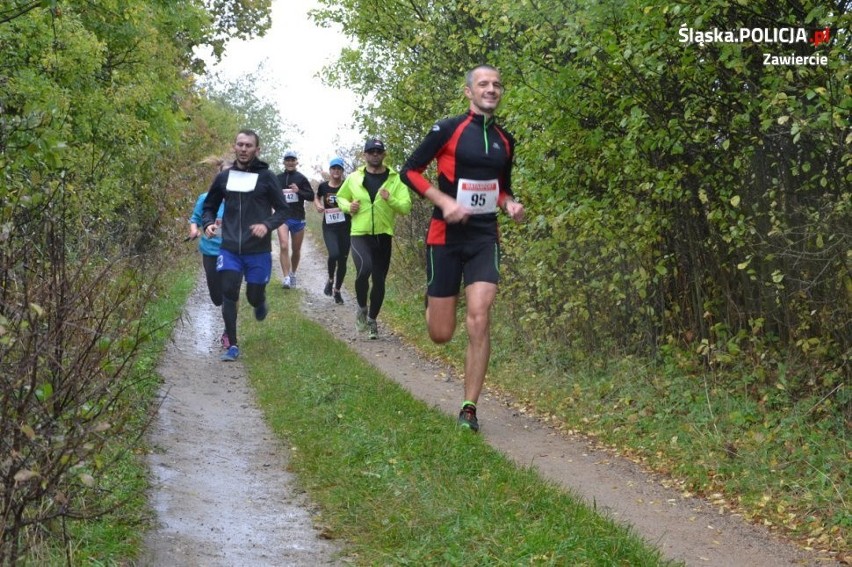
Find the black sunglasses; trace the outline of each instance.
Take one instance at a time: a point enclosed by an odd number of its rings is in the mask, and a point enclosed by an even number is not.
[[[374,149],[370,149],[372,150],[367,150],[365,153],[373,155],[382,154],[384,153],[384,150]]]

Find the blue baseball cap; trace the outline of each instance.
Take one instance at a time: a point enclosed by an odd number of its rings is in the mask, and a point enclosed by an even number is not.
[[[284,154],[284,159],[296,159],[298,158],[297,153],[293,150],[286,150]]]
[[[344,168],[344,161],[341,157],[336,157],[330,161],[329,168],[333,167],[337,167]]]

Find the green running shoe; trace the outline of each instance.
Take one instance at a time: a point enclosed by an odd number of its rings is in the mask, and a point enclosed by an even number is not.
[[[359,332],[363,332],[367,330],[367,316],[366,311],[364,311],[359,308],[359,309],[356,315],[356,328]]]

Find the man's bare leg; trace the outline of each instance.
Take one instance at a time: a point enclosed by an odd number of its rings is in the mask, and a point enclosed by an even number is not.
[[[296,273],[300,260],[301,249],[306,230],[302,230],[291,235],[291,249],[292,249],[290,261],[291,267],[290,271],[285,273],[286,276],[290,273]]]
[[[289,227],[285,224],[277,229],[277,232],[280,252],[279,253],[279,259],[282,271],[283,278],[287,279],[290,273],[289,237]]]
[[[429,296],[427,299],[427,306],[425,314],[429,335],[432,341],[438,344],[442,344],[447,342],[452,339],[456,325],[456,316],[457,296],[447,297],[433,297]]]
[[[482,391],[490,355],[490,310],[496,296],[497,285],[489,282],[475,282],[465,288],[467,306],[466,322],[469,339],[465,363],[465,401],[476,403]]]

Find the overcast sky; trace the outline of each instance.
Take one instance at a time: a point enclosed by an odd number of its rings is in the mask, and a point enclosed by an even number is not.
[[[265,37],[247,41],[233,41],[228,43],[222,63],[211,67],[211,72],[218,72],[224,80],[233,80],[246,73],[253,73],[263,61],[271,80],[270,84],[258,86],[260,90],[277,103],[284,122],[295,124],[304,132],[304,136],[286,134],[294,141],[293,148],[299,155],[300,169],[309,177],[316,163],[325,168],[333,155],[335,135],[339,133],[344,145],[358,144],[361,136],[350,127],[357,99],[351,93],[324,86],[317,76],[324,65],[336,59],[346,41],[340,30],[316,27],[306,14],[316,6],[314,0],[274,0],[272,6],[272,27]],[[271,164],[275,170],[281,164]]]

